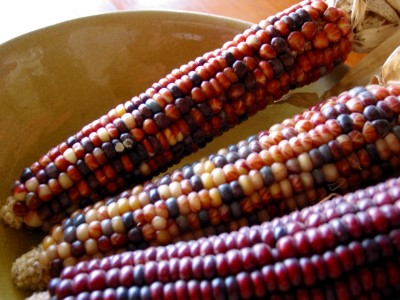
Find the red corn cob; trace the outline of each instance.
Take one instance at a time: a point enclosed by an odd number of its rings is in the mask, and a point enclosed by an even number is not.
[[[400,167],[400,126],[398,122],[400,113],[400,89],[395,87],[383,87],[371,85],[364,88],[358,87],[334,97],[259,134],[226,149],[221,149],[219,153],[192,165],[188,165],[145,185],[139,185],[131,190],[75,213],[60,225],[55,226],[39,246],[18,260],[13,269],[19,287],[41,288],[51,276],[57,276],[64,267],[95,257],[107,256],[117,252],[165,244],[180,240],[188,240],[236,229],[243,226],[258,224],[297,209],[314,204],[333,191],[343,192],[360,187],[389,175]],[[22,271],[28,260],[30,264],[40,265],[40,272]]]
[[[53,299],[67,299],[72,296],[82,299],[106,298],[161,299],[217,298],[226,299],[360,299],[368,293],[395,299],[400,287],[400,179],[396,178],[377,185],[306,208],[270,222],[243,228],[238,231],[193,241],[117,254],[109,257],[82,262],[75,266],[65,268],[59,277],[51,280],[48,287]],[[306,216],[318,216],[319,221],[311,223]]]
[[[337,10],[335,19],[328,14],[327,5],[321,1],[304,1],[279,14],[261,22],[237,36],[220,49],[210,52],[175,70],[143,93],[120,105],[86,126],[62,143],[52,149],[23,171],[19,179],[15,181],[11,194],[1,211],[2,219],[12,227],[19,228],[24,225],[30,228],[40,228],[45,231],[75,210],[122,190],[125,186],[144,181],[159,173],[213,139],[288,92],[292,88],[302,86],[316,80],[345,60],[351,48],[350,39],[352,33],[350,27],[340,26],[338,31],[335,23],[342,24],[349,20],[342,11]]]

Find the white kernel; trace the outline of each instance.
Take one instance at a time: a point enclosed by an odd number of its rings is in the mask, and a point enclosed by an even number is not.
[[[75,153],[72,148],[69,148],[65,150],[63,154],[64,158],[69,162],[73,164],[75,164],[77,162],[77,158]]]

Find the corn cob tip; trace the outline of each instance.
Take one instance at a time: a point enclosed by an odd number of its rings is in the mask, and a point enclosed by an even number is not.
[[[48,271],[43,266],[40,262],[40,253],[44,250],[42,250],[41,246],[34,248],[20,257],[14,262],[12,266],[11,273],[12,279],[18,288],[38,291],[45,289],[50,278]]]
[[[4,222],[6,224],[13,228],[18,229],[20,229],[22,225],[23,221],[22,217],[16,216],[13,210],[13,208],[16,202],[17,202],[15,198],[11,196],[9,196],[6,201],[6,202],[1,208],[0,213],[0,217]]]
[[[37,292],[33,294],[24,300],[49,300],[50,298],[49,292],[47,291],[43,291],[45,292]]]

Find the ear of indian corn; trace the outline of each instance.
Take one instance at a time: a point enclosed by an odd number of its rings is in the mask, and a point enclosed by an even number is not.
[[[370,293],[394,299],[400,288],[400,179],[396,178],[366,189],[335,198],[259,225],[244,227],[237,231],[186,242],[123,253],[104,258],[81,262],[75,266],[65,268],[59,277],[51,280],[48,286],[52,299],[68,299],[71,295],[79,299],[158,299],[216,299],[358,299]]]
[[[280,13],[267,19],[252,27],[225,44],[221,48],[206,54],[173,71],[141,94],[121,104],[89,124],[44,155],[30,166],[24,169],[19,179],[15,181],[11,193],[1,211],[2,219],[12,227],[19,228],[23,225],[32,229],[39,228],[45,231],[75,210],[98,201],[108,195],[115,194],[126,186],[141,182],[161,172],[221,134],[281,97],[291,89],[302,86],[316,80],[345,60],[351,48],[351,30],[348,17],[340,10],[329,8],[321,1],[304,1]]]
[[[106,256],[122,251],[145,248],[152,245],[161,245],[182,240],[188,240],[237,229],[244,226],[260,223],[315,203],[333,192],[341,193],[379,180],[400,168],[400,107],[400,88],[371,85],[366,87],[358,87],[331,98],[303,112],[237,144],[221,150],[216,154],[145,184],[136,186],[132,189],[76,212],[61,224],[54,227],[39,247],[18,259],[13,268],[13,275],[18,286],[36,288],[45,284],[51,276],[56,276],[65,267],[90,258]],[[41,267],[31,271],[23,270],[28,262]]]

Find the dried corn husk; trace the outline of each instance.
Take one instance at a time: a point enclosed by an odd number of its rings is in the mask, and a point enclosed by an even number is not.
[[[370,83],[374,83],[384,85],[400,85],[400,46],[395,49],[395,50],[388,58],[384,64],[382,68],[381,73],[378,75],[373,76]]]
[[[354,52],[369,52],[375,48],[396,32],[399,28],[400,22],[400,0],[326,0],[327,3],[332,6],[341,8],[351,15],[352,28],[354,33],[353,48]]]

